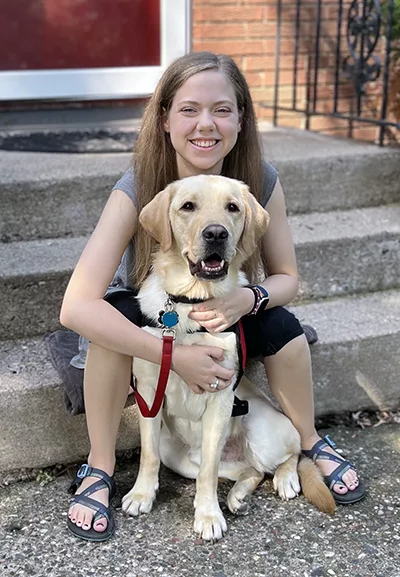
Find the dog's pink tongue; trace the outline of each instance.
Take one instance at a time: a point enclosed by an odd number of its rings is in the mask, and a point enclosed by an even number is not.
[[[221,263],[219,260],[214,259],[210,259],[205,262],[206,266],[210,268],[216,268],[220,267]]]

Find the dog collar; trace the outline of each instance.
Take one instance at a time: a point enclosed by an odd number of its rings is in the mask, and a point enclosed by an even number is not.
[[[199,299],[195,298],[191,299],[186,297],[183,295],[174,295],[168,294],[168,299],[174,303],[191,304],[198,304],[206,301],[204,300],[206,299]]]

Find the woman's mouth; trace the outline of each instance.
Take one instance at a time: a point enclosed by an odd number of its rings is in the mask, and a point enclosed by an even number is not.
[[[198,148],[205,149],[209,149],[214,147],[218,144],[219,140],[213,139],[193,139],[195,140],[190,140],[191,144]]]

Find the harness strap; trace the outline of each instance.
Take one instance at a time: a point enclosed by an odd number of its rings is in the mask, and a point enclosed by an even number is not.
[[[246,344],[243,327],[241,319],[237,323],[239,333],[238,344],[239,344],[238,348],[239,362],[240,365],[238,379],[235,388],[238,386],[240,380],[243,375],[246,366],[247,358],[247,351]]]
[[[241,319],[234,326],[237,338],[238,344],[239,368],[237,378],[235,385],[234,390],[237,388],[242,377],[246,366],[247,358],[247,351],[245,339],[244,335],[244,331]],[[247,414],[249,410],[248,400],[241,400],[235,394],[234,399],[234,403],[232,408],[232,412],[231,416],[234,417],[242,416]]]

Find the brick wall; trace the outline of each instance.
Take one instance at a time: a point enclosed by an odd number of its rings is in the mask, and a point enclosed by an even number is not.
[[[192,34],[194,51],[208,50],[229,54],[234,58],[247,78],[250,87],[258,119],[271,121],[273,117],[272,105],[274,101],[275,88],[277,20],[277,0],[193,0],[193,25]],[[335,0],[322,0],[317,87],[316,112],[334,112],[334,105],[338,10],[339,1]],[[309,102],[313,105],[316,36],[317,32],[317,0],[304,0],[301,4],[301,14],[297,66],[297,81],[295,103],[297,108],[304,110]],[[293,102],[296,20],[296,3],[292,0],[282,0],[282,13],[279,76],[279,106],[293,108]],[[331,134],[340,135],[374,141],[377,136],[377,128],[363,123],[350,123],[346,120],[317,116],[310,118],[309,129]],[[355,91],[351,80],[345,79],[341,74],[337,89],[338,101],[337,111],[345,113],[356,112]],[[380,108],[379,94],[382,84],[370,82],[366,89],[367,97],[363,101],[363,116],[376,116]],[[279,111],[277,125],[300,128],[306,128],[306,119],[304,115],[295,112]],[[348,53],[346,37],[347,15],[351,0],[344,0],[340,63]]]

